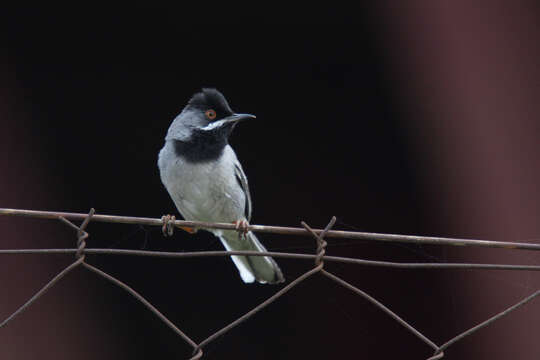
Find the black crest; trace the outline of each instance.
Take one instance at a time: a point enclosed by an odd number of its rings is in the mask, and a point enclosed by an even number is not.
[[[203,88],[202,91],[195,94],[192,97],[189,101],[187,106],[193,108],[203,111],[212,109],[217,113],[216,119],[218,119],[234,114],[224,96],[218,90],[211,88]]]

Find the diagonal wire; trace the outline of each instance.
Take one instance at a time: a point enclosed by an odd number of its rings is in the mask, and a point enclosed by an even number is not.
[[[390,316],[396,321],[406,328],[423,341],[436,350],[440,350],[438,346],[424,335],[393,312],[383,304],[363,291],[355,287],[347,282],[321,268],[321,273],[334,281],[360,295],[379,308],[384,312]],[[326,243],[322,238],[326,234],[336,221],[336,217],[333,217],[331,221],[325,229],[319,234],[312,230],[306,223],[302,222],[301,225],[317,239],[319,256],[316,260],[322,267]]]
[[[71,227],[77,229],[79,236],[79,242],[81,242],[82,246],[80,245],[78,250],[76,248],[77,260],[68,266],[63,270],[59,273],[14,312],[10,316],[0,323],[0,328],[6,325],[14,318],[21,313],[33,303],[42,296],[53,286],[66,275],[79,265],[84,262],[84,256],[81,256],[79,252],[85,246],[82,243],[87,235],[88,234],[84,234],[84,229],[87,225],[95,211],[94,209],[91,209],[89,213],[86,218],[85,218],[81,227],[78,227],[69,221],[61,217],[57,217],[62,221],[63,221]]]
[[[336,221],[336,217],[333,217],[327,226],[319,235],[314,233],[313,233],[318,242],[316,260],[316,267],[300,276],[275,294],[239,318],[223,328],[217,331],[204,340],[199,344],[197,349],[199,349],[243,322],[261,310],[269,305],[277,299],[282,296],[292,288],[312,275],[322,270],[324,263],[321,261],[324,254],[325,241],[323,239],[324,235],[329,231]],[[306,230],[312,232],[311,228],[303,221],[302,224]]]
[[[86,243],[85,240],[88,236],[85,230],[91,218],[96,211],[92,208],[80,227],[78,227],[62,216],[59,217],[60,220],[77,231],[78,237],[77,243],[78,247],[76,255],[80,264],[87,269],[97,274],[116,285],[128,292],[132,296],[146,307],[190,345],[195,348],[197,346],[195,342],[176,326],[156,308],[137,292],[126,284],[112,276],[91,265],[84,262],[85,255],[84,255]],[[192,358],[197,359],[202,356],[202,351],[199,349],[195,349],[197,350],[195,354]]]
[[[79,258],[59,273],[44,286],[28,300],[14,312],[10,316],[0,323],[0,328],[6,325],[14,318],[22,312],[29,306],[33,303],[43,295],[54,285],[66,275],[74,269],[84,261],[84,258]]]
[[[141,295],[133,289],[126,284],[112,276],[93,266],[86,263],[81,264],[87,269],[97,274],[121,288],[127,292],[131,295],[141,303],[154,314],[163,322],[168,326],[178,335],[194,348],[197,348],[197,344],[165,316],[156,308]]]
[[[451,345],[467,336],[468,336],[492,323],[502,317],[510,313],[540,295],[540,290],[537,291],[515,304],[503,311],[488,319],[464,332],[453,338],[440,346],[438,351],[443,351]]]
[[[322,266],[318,266],[300,276],[269,298],[239,318],[223,328],[217,331],[198,344],[198,348],[201,348],[246,320],[270,304],[283,295],[295,286],[309,277],[318,272],[322,269]]]
[[[432,347],[433,349],[438,350],[439,348],[436,344],[396,314],[393,312],[383,304],[371,296],[338,277],[330,273],[325,270],[322,270],[321,273],[339,284],[361,296],[376,306],[391,317],[400,324],[406,328],[420,339],[425,343]]]

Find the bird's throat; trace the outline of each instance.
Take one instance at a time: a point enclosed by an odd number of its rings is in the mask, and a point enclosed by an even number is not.
[[[186,161],[194,163],[201,162],[207,162],[218,159],[222,154],[224,149],[228,143],[228,134],[222,129],[217,129],[217,131],[194,131],[189,140],[173,140],[174,147],[176,155],[185,159]]]

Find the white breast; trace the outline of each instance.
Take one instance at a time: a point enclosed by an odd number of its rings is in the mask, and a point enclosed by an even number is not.
[[[244,194],[237,181],[234,172],[234,164],[238,161],[232,148],[227,145],[220,159],[211,162],[194,164],[187,162],[175,154],[173,143],[168,140],[159,155],[158,163],[162,180],[177,208],[186,220],[221,222],[232,222],[243,218],[245,201]]]

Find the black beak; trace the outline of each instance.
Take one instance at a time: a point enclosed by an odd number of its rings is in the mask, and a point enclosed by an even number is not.
[[[221,121],[225,122],[224,123],[235,122],[242,121],[240,120],[253,119],[257,117],[255,115],[247,114],[238,114],[236,113],[222,119]]]

